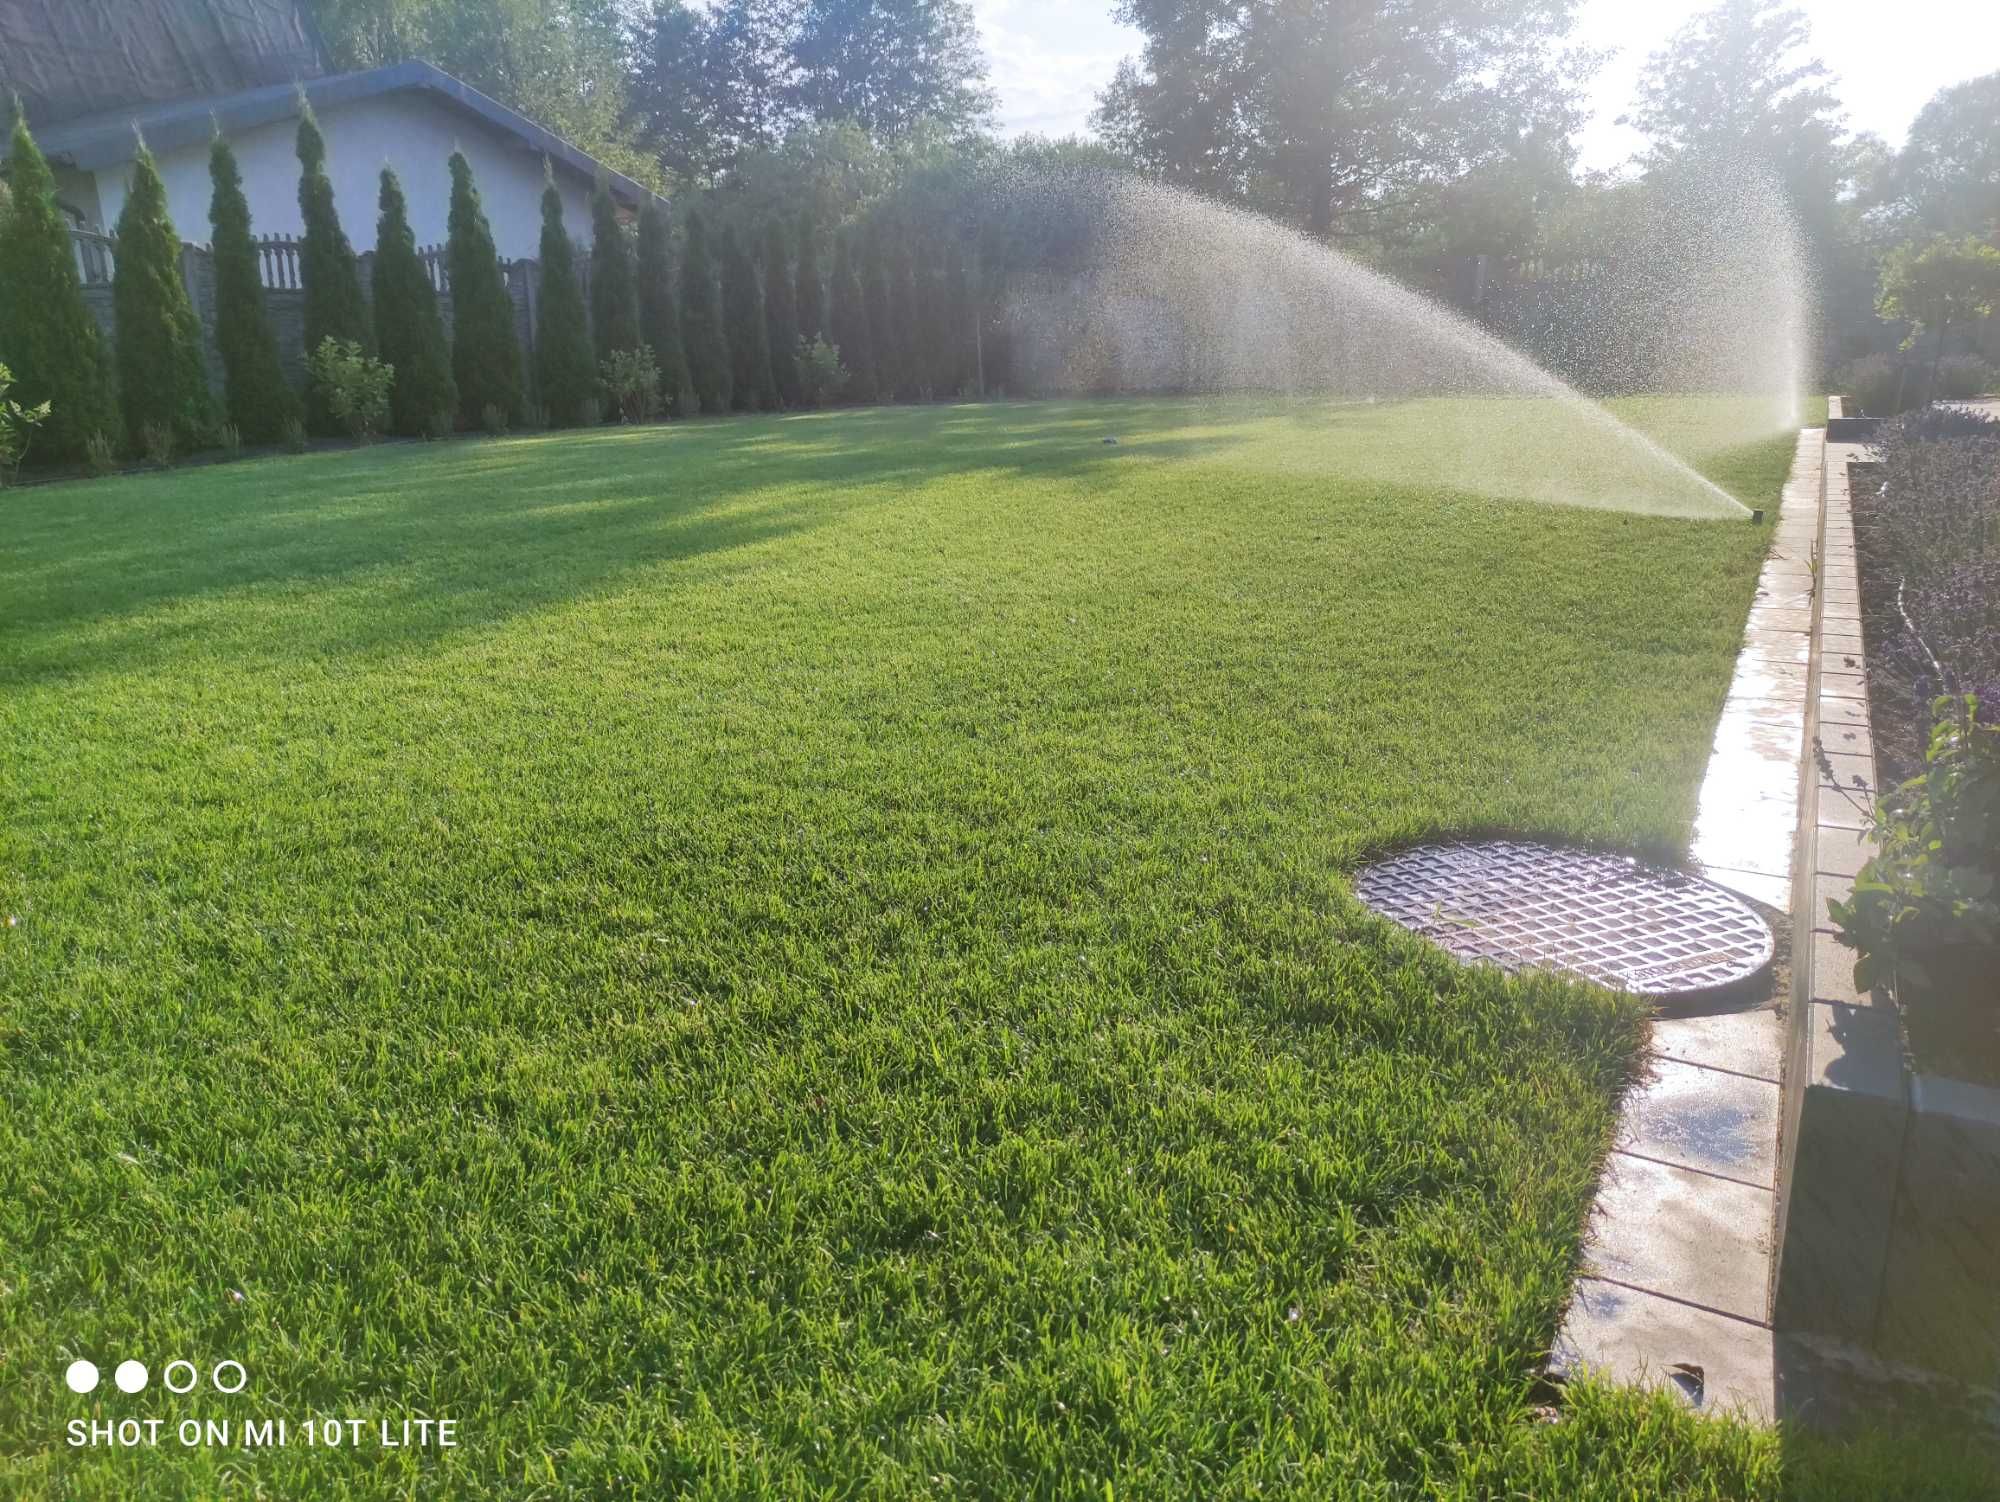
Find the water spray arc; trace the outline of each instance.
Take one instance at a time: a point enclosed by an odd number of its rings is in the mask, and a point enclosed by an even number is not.
[[[1796,420],[1808,290],[1797,238],[1778,196],[1738,186],[1688,217],[1673,245],[1664,220],[1644,226],[1644,261],[1608,266],[1576,283],[1585,296],[1552,299],[1515,321],[1520,344],[1584,353],[1612,390],[1714,397],[1715,432],[1686,435],[1675,453],[1504,339],[1443,304],[1268,220],[1169,189],[1107,174],[1075,174],[1010,184],[1005,212],[1018,221],[1061,224],[1065,254],[1012,284],[1008,312],[1019,363],[1037,390],[1101,393],[1265,394],[1315,410],[1329,423],[1371,403],[1435,401],[1438,477],[1516,497],[1685,517],[1750,518],[1753,512],[1696,471],[1683,457],[1778,432]],[[1470,398],[1521,404],[1518,442],[1506,441],[1509,408],[1484,408]],[[1477,410],[1478,430],[1451,431]]]

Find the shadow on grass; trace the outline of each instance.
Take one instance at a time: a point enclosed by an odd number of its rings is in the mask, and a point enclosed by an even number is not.
[[[635,570],[727,556],[825,523],[860,505],[892,503],[897,494],[956,474],[1073,483],[1104,464],[1163,463],[1226,449],[1230,436],[1168,437],[1189,420],[1185,405],[1137,401],[872,409],[338,452],[44,489],[15,502],[12,540],[0,568],[0,681],[23,683],[143,665],[185,650],[219,629],[208,618],[159,619],[176,607],[249,590],[310,588],[293,630],[231,645],[231,655],[311,657],[403,649],[603,589]],[[1103,436],[1144,436],[1143,449],[1104,446]]]

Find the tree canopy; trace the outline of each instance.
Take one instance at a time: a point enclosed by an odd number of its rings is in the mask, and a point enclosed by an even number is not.
[[[1527,142],[1568,166],[1568,138],[1581,119],[1579,92],[1585,58],[1563,46],[1572,25],[1576,0],[1437,0],[1421,6],[1356,6],[1340,0],[1302,0],[1278,6],[1263,0],[1121,0],[1116,14],[1146,38],[1142,56],[1124,62],[1101,98],[1096,120],[1106,140],[1144,170],[1182,186],[1265,210],[1321,236],[1371,234],[1399,216],[1421,215],[1441,190],[1479,171],[1516,158]]]
[[[975,132],[990,119],[994,98],[985,85],[986,68],[969,0],[720,0],[709,6],[686,0],[657,0],[649,19],[635,31],[633,105],[642,138],[667,172],[696,181],[710,181],[752,152],[774,149],[801,128],[847,124],[879,139],[896,136],[929,124],[959,137]]]

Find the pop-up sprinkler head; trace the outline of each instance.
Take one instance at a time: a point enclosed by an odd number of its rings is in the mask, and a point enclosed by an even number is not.
[[[1750,519],[1752,525],[1762,525],[1765,520],[1765,512],[1761,509],[1756,509],[1751,512]]]

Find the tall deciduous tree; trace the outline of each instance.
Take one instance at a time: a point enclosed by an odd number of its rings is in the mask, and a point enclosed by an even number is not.
[[[1571,27],[1577,0],[1435,0],[1413,5],[1358,5],[1339,0],[1120,0],[1116,14],[1146,38],[1142,58],[1123,63],[1102,98],[1096,120],[1108,142],[1147,170],[1178,184],[1271,211],[1321,236],[1369,234],[1397,216],[1420,212],[1442,189],[1491,163],[1506,160],[1531,131],[1562,138],[1580,121],[1578,57],[1560,46]]]
[[[216,297],[215,334],[224,369],[226,414],[246,441],[272,444],[283,437],[287,423],[299,416],[299,402],[283,374],[265,304],[258,253],[252,239],[250,213],[235,155],[224,136],[215,136],[209,161],[212,190],[210,216]]]
[[[2000,305],[2000,251],[1970,236],[1959,237],[1937,236],[1925,243],[1904,245],[1891,252],[1883,262],[1879,310],[1884,318],[1911,322],[1915,334],[1926,333],[1936,336],[1928,389],[1935,391],[1937,368],[1943,356],[1948,329],[1992,315]]]
[[[1943,89],[1919,113],[1891,172],[1893,190],[1910,223],[1930,232],[1978,235],[2000,244],[2000,71]]]
[[[732,361],[715,276],[709,257],[705,227],[699,213],[689,213],[681,271],[681,323],[691,385],[703,412],[715,414],[729,410],[733,397]]]
[[[631,243],[618,217],[608,186],[600,181],[592,199],[593,234],[590,287],[593,341],[599,363],[615,351],[635,349],[640,342],[638,309]]]
[[[630,7],[622,0],[306,0],[337,69],[363,69],[416,58],[427,61],[542,124],[617,170],[644,177],[653,173],[651,156],[637,146],[627,117],[629,104],[628,27]]]
[[[665,208],[650,202],[642,211],[639,222],[636,273],[640,341],[652,349],[661,377],[660,387],[663,401],[674,415],[688,415],[696,404],[690,383],[678,310],[678,298],[673,276],[670,229]]]
[[[827,332],[823,286],[824,267],[822,262],[817,219],[808,208],[799,215],[795,283],[795,304],[799,334],[808,341],[824,338]]]
[[[667,171],[703,181],[736,165],[745,154],[772,147],[801,128],[846,121],[878,136],[902,135],[921,122],[957,136],[968,136],[989,119],[993,98],[985,86],[985,63],[967,0],[720,0],[655,0],[650,19],[635,32],[633,106],[647,142]]]
[[[301,93],[296,152],[301,168],[298,196],[304,230],[299,252],[305,349],[314,353],[327,338],[369,345],[373,337],[362,295],[356,259],[338,217],[333,187],[325,169],[326,145],[309,106]],[[322,392],[308,388],[307,416],[317,432],[331,433],[345,431],[328,410]]]
[[[1839,177],[1836,146],[1841,134],[1839,103],[1826,83],[1827,69],[1805,53],[1812,32],[1805,12],[1765,0],[1724,0],[1686,22],[1663,49],[1652,56],[1640,83],[1637,106],[1626,120],[1651,138],[1650,162],[1657,166],[1702,159],[1755,163],[1783,185],[1809,233],[1823,240]]]
[[[766,325],[774,391],[780,404],[791,408],[800,405],[801,391],[797,360],[800,330],[795,301],[795,273],[791,261],[789,238],[783,218],[773,218],[766,227],[763,273]]]
[[[400,182],[392,169],[385,167],[380,173],[378,233],[372,276],[374,322],[379,357],[394,370],[389,417],[391,430],[405,436],[445,436],[452,423],[458,400],[433,284],[418,255]]]
[[[133,163],[132,178],[119,219],[114,282],[118,383],[129,445],[142,450],[148,426],[169,430],[183,446],[202,442],[212,415],[202,352],[202,332],[183,283],[180,262],[182,243],[169,214],[166,192],[151,153],[141,141]]]
[[[0,205],[0,362],[10,367],[16,379],[11,398],[29,409],[48,400],[52,413],[38,434],[38,448],[52,458],[77,458],[96,431],[114,439],[121,428],[111,389],[110,367],[96,324],[83,301],[69,227],[57,204],[53,177],[23,118],[15,120]]]
[[[972,6],[967,0],[810,0],[800,8],[798,26],[788,49],[794,72],[790,98],[795,112],[805,120],[852,120],[877,136],[897,136],[926,121],[964,134],[988,123],[994,103]]]
[[[849,375],[844,394],[852,401],[865,403],[877,399],[877,382],[868,301],[855,265],[852,233],[838,233],[830,284],[829,334]]]
[[[472,427],[484,422],[489,408],[507,422],[520,422],[524,411],[520,341],[515,333],[514,311],[470,166],[463,154],[455,151],[449,159],[452,188],[449,213],[447,255],[453,306],[452,369],[459,399],[461,426]]]
[[[738,410],[764,410],[776,405],[763,295],[755,267],[733,229],[725,227],[721,248],[721,290],[723,315],[732,362],[733,404]]]
[[[596,374],[583,299],[574,270],[574,247],[566,230],[561,195],[550,175],[542,196],[542,225],[539,250],[541,271],[535,340],[536,395],[553,426],[570,426],[584,420],[586,403],[596,394]]]

